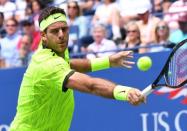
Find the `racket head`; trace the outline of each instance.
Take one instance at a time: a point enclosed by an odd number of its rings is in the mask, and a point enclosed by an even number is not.
[[[168,58],[164,66],[156,80],[153,82],[152,87],[153,89],[157,87],[164,86],[171,88],[179,88],[185,86],[187,83],[187,39],[186,39],[182,41],[175,46],[172,51],[168,57]]]

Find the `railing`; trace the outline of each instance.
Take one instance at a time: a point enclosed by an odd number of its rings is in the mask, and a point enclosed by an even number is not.
[[[123,51],[134,50],[145,48],[147,49],[150,48],[164,47],[171,46],[169,45],[173,46],[173,44],[153,44],[153,45],[139,46],[134,47],[132,48],[118,49],[114,50],[110,50],[99,52],[88,52],[84,53],[86,52],[75,53],[71,53],[70,56],[72,58],[84,58],[87,56],[85,55],[91,54],[95,54],[95,55],[99,53],[115,52]]]

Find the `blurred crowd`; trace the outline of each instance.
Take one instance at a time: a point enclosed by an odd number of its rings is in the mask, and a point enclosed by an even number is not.
[[[54,5],[63,8],[67,13],[69,28],[69,41],[68,46],[71,57],[84,57],[88,58],[99,57],[112,54],[117,51],[122,50],[131,49],[136,53],[140,53],[164,51],[170,50],[179,42],[187,37],[187,0],[0,0],[0,68],[5,68],[27,66],[33,54],[37,49],[41,39],[38,22],[38,18],[41,10],[47,6]]]

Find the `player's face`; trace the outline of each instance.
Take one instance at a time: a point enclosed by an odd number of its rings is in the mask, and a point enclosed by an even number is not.
[[[47,45],[47,47],[53,49],[57,54],[62,55],[67,47],[69,36],[69,30],[68,26],[66,22],[57,22],[55,23],[54,23],[49,26],[48,27],[46,31],[46,33],[44,33],[43,38],[44,41]]]

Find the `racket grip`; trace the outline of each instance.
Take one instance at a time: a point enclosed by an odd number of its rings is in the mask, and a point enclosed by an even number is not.
[[[154,89],[152,89],[152,85],[149,85],[149,86],[145,88],[142,92],[143,95],[146,96],[147,96],[152,93]]]

